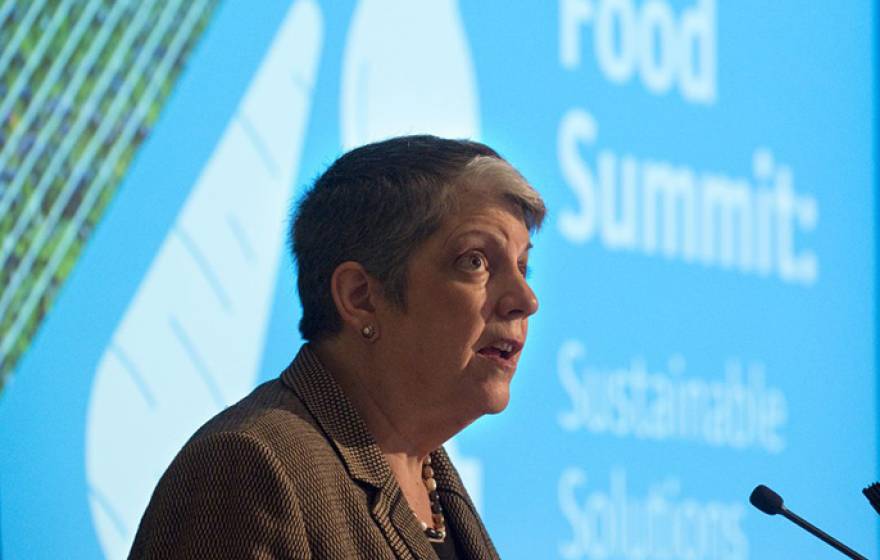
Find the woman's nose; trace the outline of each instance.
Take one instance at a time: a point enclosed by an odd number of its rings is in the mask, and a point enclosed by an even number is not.
[[[527,317],[534,314],[538,308],[538,301],[535,294],[527,282],[524,276],[518,272],[512,274],[498,303],[498,311],[501,316],[506,319],[514,319]]]

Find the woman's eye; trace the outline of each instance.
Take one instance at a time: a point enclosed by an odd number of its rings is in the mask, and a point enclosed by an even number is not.
[[[487,262],[485,256],[478,252],[470,252],[459,258],[459,266],[463,269],[469,271],[477,271],[487,269]]]

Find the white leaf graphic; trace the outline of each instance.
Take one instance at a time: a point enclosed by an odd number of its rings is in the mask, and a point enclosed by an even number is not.
[[[107,558],[125,558],[155,482],[190,434],[209,417],[246,394],[256,380],[284,236],[286,216],[298,168],[323,36],[322,14],[314,0],[297,0],[289,10],[248,89],[161,246],[102,357],[93,384],[87,420],[86,459],[90,503],[99,539]]]

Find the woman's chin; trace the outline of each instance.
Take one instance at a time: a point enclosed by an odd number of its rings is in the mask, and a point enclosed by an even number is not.
[[[510,398],[509,382],[498,382],[487,388],[484,398],[484,414],[498,414],[507,408]]]
[[[466,397],[461,384],[457,393],[457,399],[461,402],[470,401],[469,409],[479,417],[486,414],[496,414],[502,412],[508,405],[510,398],[510,386],[517,365],[502,364],[477,356],[476,361],[472,362],[465,374],[463,381],[471,392],[470,398]]]

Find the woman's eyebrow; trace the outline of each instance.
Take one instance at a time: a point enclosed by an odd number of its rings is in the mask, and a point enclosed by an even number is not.
[[[506,239],[502,236],[484,229],[472,228],[452,233],[447,243],[458,243],[469,237],[473,237],[488,238],[497,244],[502,245],[506,244]]]
[[[505,247],[509,240],[507,237],[499,233],[484,229],[476,228],[473,228],[453,233],[446,244],[460,243],[464,239],[471,237],[475,237],[486,238],[490,240],[499,247]],[[527,256],[529,251],[534,247],[530,240],[518,257]]]

